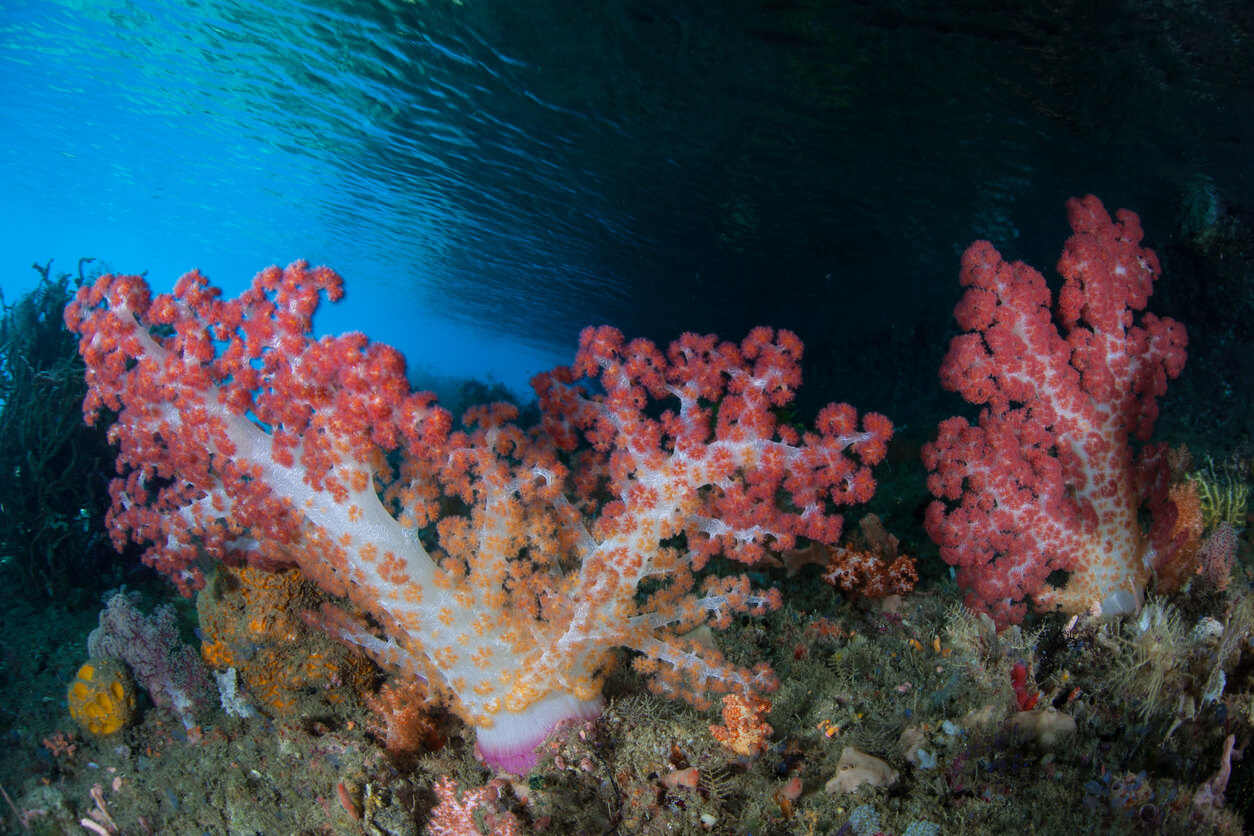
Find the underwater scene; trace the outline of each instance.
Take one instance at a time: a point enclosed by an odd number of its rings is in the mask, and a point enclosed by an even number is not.
[[[0,833],[200,836],[686,834],[753,836],[958,836],[962,834],[1242,834],[1254,814],[1254,6],[1242,0],[927,1],[713,0],[1,0],[0,38]]]

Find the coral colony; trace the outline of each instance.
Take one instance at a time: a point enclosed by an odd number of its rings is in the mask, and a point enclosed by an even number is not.
[[[186,594],[213,583],[199,602],[204,656],[216,665],[224,710],[241,717],[285,705],[291,692],[320,677],[338,689],[376,673],[367,656],[397,674],[365,702],[376,716],[367,726],[395,765],[443,745],[445,715],[429,711],[432,696],[475,729],[476,752],[497,774],[484,787],[462,787],[440,766],[426,825],[428,833],[515,832],[606,807],[596,829],[715,827],[729,770],[766,792],[736,811],[758,831],[781,817],[816,833],[823,798],[912,783],[910,807],[944,804],[956,820],[989,816],[1040,763],[1042,800],[1067,792],[1058,770],[1102,776],[1085,782],[1085,807],[1134,824],[1185,817],[1196,832],[1234,832],[1224,799],[1237,749],[1228,677],[1244,665],[1254,603],[1233,595],[1222,621],[1205,614],[1191,630],[1166,595],[1206,612],[1228,591],[1248,513],[1244,479],[1211,469],[1188,476],[1187,451],[1149,442],[1160,398],[1185,365],[1186,334],[1180,323],[1144,312],[1160,269],[1133,212],[1110,214],[1093,195],[1067,203],[1072,232],[1057,266],[1063,282],[1055,299],[1040,273],[978,241],[963,254],[957,335],[941,367],[941,383],[980,408],[978,419],[948,418],[922,450],[931,495],[923,523],[968,596],[930,633],[943,593],[813,620],[800,607],[776,617],[761,646],[793,687],[767,700],[778,678],[750,649],[733,664],[721,655],[708,631],[782,606],[779,590],[752,588],[744,568],[801,570],[862,598],[910,593],[916,565],[878,516],[867,513],[843,543],[841,510],[870,499],[893,427],[885,417],[836,403],[819,410],[811,429],[786,419],[800,381],[801,340],[789,331],[755,328],[739,344],[687,333],[665,348],[606,327],[584,329],[573,364],[534,377],[539,418],[524,423],[514,405],[487,403],[455,416],[409,386],[401,354],[358,333],[314,339],[311,320],[322,299],[343,295],[339,275],[301,262],[263,271],[239,298],[228,299],[196,271],[155,297],[140,277],[109,275],[82,289],[64,312],[87,368],[86,418],[110,418],[118,465],[107,522],[117,547],[133,543]],[[109,602],[67,698],[72,713],[92,735],[114,734],[135,716],[135,682],[181,718],[186,740],[202,739],[195,716],[215,698],[196,653],[181,643],[170,607],[146,617],[121,593]],[[623,647],[654,692],[722,711],[721,724],[660,724],[664,703],[623,699],[604,712],[602,689]],[[1168,723],[1157,757],[1220,768],[1197,788],[1135,772],[1122,745],[1142,745],[1127,721],[1130,711]],[[349,667],[314,649],[292,657],[298,668],[316,657],[313,679],[235,671],[265,641],[300,647],[296,634],[353,660]],[[821,794],[805,795],[806,736],[841,753]],[[830,800],[845,833],[883,833],[876,805]],[[371,821],[379,797],[339,779],[334,792],[348,817]],[[1081,729],[1121,728],[1071,761],[1050,752]],[[228,586],[250,607],[284,614],[275,624],[212,602]],[[1054,631],[1020,630],[1028,608],[1072,616]],[[53,756],[72,755],[76,744],[57,736],[44,741]],[[900,834],[939,833],[939,825],[913,818]],[[813,648],[835,646],[826,666],[810,661]],[[363,653],[334,647],[310,626]],[[1101,625],[1089,617],[1140,614]]]
[[[1121,209],[1113,222],[1098,198],[1091,196],[1067,202],[1071,235],[1057,267],[1064,280],[1057,302],[1057,324],[1050,316],[1050,293],[1041,274],[1022,262],[1006,263],[988,241],[975,242],[962,256],[961,284],[967,289],[954,314],[965,333],[954,338],[940,372],[943,386],[984,407],[975,426],[959,416],[941,423],[937,440],[924,448],[930,490],[937,498],[927,510],[926,528],[946,561],[958,568],[958,585],[968,588],[967,606],[990,613],[1000,627],[1021,621],[1029,598],[1039,610],[1110,615],[1137,611],[1149,576],[1171,564],[1180,543],[1172,539],[1175,508],[1168,496],[1168,475],[1163,445],[1145,445],[1135,455],[1129,440],[1147,441],[1157,416],[1157,399],[1185,365],[1186,332],[1179,322],[1151,314],[1135,317],[1147,304],[1160,269],[1154,251],[1140,247],[1142,232],[1137,214]],[[1144,509],[1154,522],[1146,532],[1138,520]],[[1050,574],[1068,572],[1064,586],[1054,586]]]
[[[310,322],[322,296],[340,299],[342,280],[330,270],[298,263],[261,272],[241,297],[227,300],[196,271],[180,278],[172,294],[153,296],[139,277],[110,275],[83,289],[66,311],[67,324],[80,335],[90,391],[83,407],[90,421],[107,409],[119,413],[110,433],[120,452],[109,521],[115,541],[147,544],[146,560],[188,593],[202,586],[206,560],[245,561],[265,569],[292,565],[349,606],[309,614],[311,621],[410,677],[425,679],[477,733],[478,752],[492,766],[519,773],[535,762],[534,747],[561,720],[596,717],[614,648],[629,647],[655,690],[706,706],[710,694],[735,693],[749,700],[777,685],[769,667],[735,668],[709,645],[682,636],[701,624],[724,627],[735,613],[761,613],[780,606],[779,592],[753,590],[744,576],[695,576],[716,554],[749,566],[804,539],[834,545],[842,532],[837,507],[867,501],[875,490],[869,467],[882,459],[893,428],[885,417],[829,404],[806,432],[778,419],[799,386],[801,343],[791,332],[756,328],[739,345],[687,333],[665,350],[607,327],[585,329],[574,363],[534,379],[543,419],[524,429],[509,405],[476,406],[456,422],[429,394],[410,392],[401,354],[358,333],[312,339]],[[1127,453],[1094,449],[1094,467],[1132,466]]]

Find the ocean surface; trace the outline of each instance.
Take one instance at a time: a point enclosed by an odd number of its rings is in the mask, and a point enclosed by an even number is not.
[[[1246,3],[654,2],[431,0],[427,2],[146,2],[142,0],[4,0],[0,13],[0,282],[8,298],[35,282],[32,261],[70,272],[87,255],[117,271],[144,272],[158,289],[195,267],[234,293],[260,268],[301,258],[330,265],[347,279],[348,299],[318,320],[323,331],[359,329],[402,348],[415,368],[498,380],[522,390],[529,374],[570,357],[580,327],[603,323],[665,341],[688,329],[737,338],[756,323],[787,327],[841,355],[872,345],[886,332],[946,326],[957,294],[957,255],[978,237],[1046,269],[1066,233],[1064,200],[1088,192],[1141,213],[1151,245],[1172,239],[1185,195],[1200,189],[1226,205],[1254,205],[1250,141],[1254,110],[1254,15]]]

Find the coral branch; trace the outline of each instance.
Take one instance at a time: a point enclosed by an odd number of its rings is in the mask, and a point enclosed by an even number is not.
[[[717,554],[748,565],[802,537],[833,544],[841,534],[838,507],[868,499],[875,488],[869,467],[882,459],[892,428],[887,419],[842,405],[827,406],[812,431],[802,432],[776,418],[799,385],[801,342],[790,332],[758,328],[739,344],[688,334],[663,351],[645,339],[628,342],[613,328],[586,328],[573,364],[535,378],[543,419],[539,427],[521,428],[514,407],[499,404],[473,408],[455,425],[430,395],[410,392],[400,354],[357,333],[313,340],[308,333],[319,297],[339,298],[342,282],[332,271],[299,263],[262,272],[243,296],[228,301],[197,272],[182,277],[172,294],[153,297],[137,277],[105,276],[67,308],[66,321],[80,335],[90,388],[84,407],[90,421],[104,408],[120,411],[111,433],[121,452],[110,520],[115,541],[147,544],[146,559],[188,592],[200,586],[204,559],[296,566],[326,591],[349,599],[375,622],[370,626],[329,608],[308,620],[429,687],[477,730],[479,751],[496,766],[520,772],[534,762],[533,748],[559,720],[596,716],[614,648],[631,648],[658,690],[703,702],[713,693],[767,690],[775,683],[767,668],[735,669],[715,651],[678,638],[702,622],[724,627],[736,613],[760,614],[780,605],[778,592],[752,590],[744,578],[706,579],[698,592],[698,572]]]

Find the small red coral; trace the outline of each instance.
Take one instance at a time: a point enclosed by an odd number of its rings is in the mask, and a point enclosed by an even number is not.
[[[494,836],[521,836],[521,829],[515,816],[507,812],[500,812],[493,796],[492,784],[477,789],[463,791],[459,800],[455,782],[447,776],[443,776],[432,787],[440,802],[432,809],[426,832],[432,836],[481,836],[484,832],[476,821],[474,814],[478,809],[483,809],[485,825]]]
[[[1027,685],[1027,668],[1025,663],[1020,661],[1013,666],[1010,677],[1017,704],[1020,711],[1031,711],[1036,705],[1040,696],[1040,692],[1029,692]]]
[[[852,537],[852,546],[826,547],[827,563],[820,577],[826,582],[838,587],[844,592],[871,598],[879,598],[911,591],[918,578],[914,559],[898,553],[898,539],[887,531],[881,520],[875,514],[866,514],[860,522],[859,532]]]

